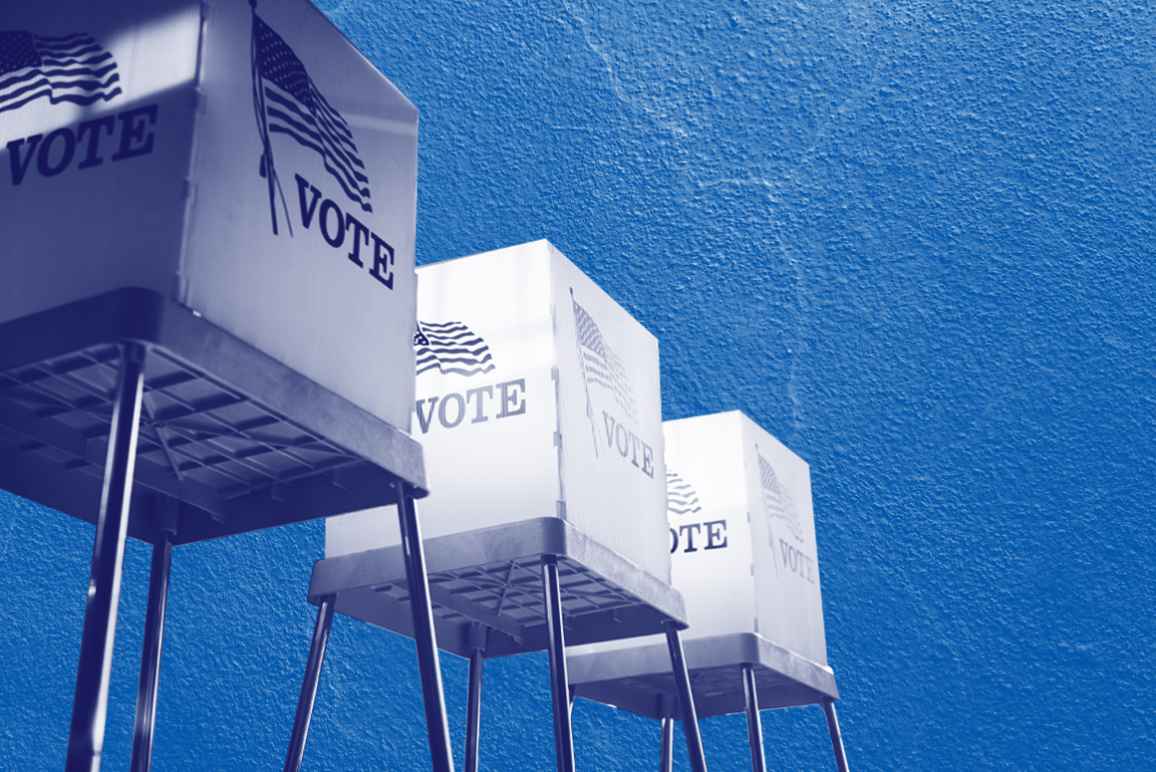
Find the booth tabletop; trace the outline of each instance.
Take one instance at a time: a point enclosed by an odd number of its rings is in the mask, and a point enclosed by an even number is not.
[[[421,447],[408,435],[304,377],[194,313],[149,290],[123,289],[0,324],[0,487],[91,522],[96,518],[122,342],[142,343],[148,349],[130,535],[155,543],[164,531],[176,528],[171,541],[181,544],[395,502],[397,483],[409,485],[419,497],[426,494]]]
[[[745,707],[742,674],[744,665],[753,666],[761,709],[808,705],[839,698],[832,670],[775,645],[756,634],[731,634],[683,640],[698,716],[703,717],[743,712]],[[656,643],[627,648],[568,657],[567,664],[571,682],[577,696],[610,705],[652,718],[670,717],[681,718],[671,707],[679,704],[665,644]]]
[[[680,593],[559,518],[545,517],[424,540],[424,548],[439,648],[467,657],[480,648],[489,658],[545,649],[548,644],[541,571],[542,560],[550,555],[558,559],[567,646],[660,633],[669,625],[685,629],[685,611]],[[336,597],[336,611],[408,636],[413,634],[401,547],[391,546],[320,560],[314,567],[309,599],[315,603],[328,596]]]

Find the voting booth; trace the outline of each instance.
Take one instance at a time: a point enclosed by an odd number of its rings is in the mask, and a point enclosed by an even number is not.
[[[421,267],[418,271],[418,323],[414,339],[417,385],[413,427],[424,448],[432,494],[420,504],[437,640],[443,649],[472,659],[467,768],[476,770],[482,658],[548,649],[550,656],[559,770],[574,768],[563,645],[665,632],[666,671],[681,653],[677,632],[684,627],[682,598],[670,586],[670,556],[664,543],[666,494],[657,340],[551,244],[541,241]],[[370,510],[326,521],[326,558],[315,566],[309,598],[321,606],[403,634],[410,634],[399,534],[389,518]],[[692,717],[688,722],[692,759],[701,768],[701,743]],[[687,686],[685,716],[694,716]]]
[[[133,769],[147,768],[170,549],[178,545],[338,512],[400,504],[403,536],[417,553],[408,565],[421,597],[420,559],[411,499],[426,493],[421,448],[408,434],[414,394],[416,110],[307,0],[125,0],[115,3],[51,0],[5,4],[0,53],[0,487],[97,524],[68,758],[70,770],[99,766],[125,534],[156,544]]]
[[[828,665],[808,463],[739,411],[665,422],[664,429],[669,530],[664,545],[671,552],[673,583],[685,599],[689,626],[684,638],[697,709],[703,717],[748,710],[753,768],[764,770],[759,709],[818,704],[826,711],[838,766],[847,769],[834,706],[838,693],[833,672]],[[664,721],[663,765],[668,765],[669,719],[678,715],[672,681],[664,664],[664,651],[657,640],[643,638],[572,649],[568,664],[577,695]]]

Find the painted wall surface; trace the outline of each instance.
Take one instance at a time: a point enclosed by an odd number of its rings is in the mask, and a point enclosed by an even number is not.
[[[869,2],[444,2],[324,0],[321,7],[422,110],[418,256],[426,261],[547,237],[660,338],[667,418],[741,407],[811,463],[831,665],[839,675],[848,752],[857,770],[1143,769],[1156,753],[1156,542],[1152,528],[1156,455],[1156,293],[1152,257],[1156,203],[1156,21],[1147,2],[1028,0],[1018,3]],[[181,549],[175,557],[157,736],[157,770],[275,770],[286,744],[313,616],[303,600],[311,562],[323,551],[320,522]],[[0,577],[6,590],[0,637],[0,769],[59,770],[65,748],[92,531],[88,525],[0,495]],[[420,769],[426,763],[412,645],[385,632],[337,619],[305,764],[309,770]],[[545,657],[492,662],[484,701],[486,770],[548,770],[552,756]],[[126,769],[149,554],[136,543],[128,548],[105,768]],[[574,713],[581,769],[650,770],[659,739],[655,726],[599,706],[580,704]],[[772,769],[831,769],[821,713],[808,709],[764,714]],[[706,722],[705,739],[714,771],[745,768],[743,719],[732,716]],[[451,722],[460,745],[465,702],[465,664],[445,659]]]

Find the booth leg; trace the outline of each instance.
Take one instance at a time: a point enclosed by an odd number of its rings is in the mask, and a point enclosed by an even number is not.
[[[549,659],[553,705],[554,727],[557,767],[558,772],[574,772],[575,764],[571,719],[569,705],[569,689],[565,653],[565,641],[560,580],[556,557],[546,556],[542,562],[546,620],[549,643]]]
[[[433,772],[453,772],[454,767],[443,693],[435,631],[421,536],[413,499],[408,486],[395,482],[398,495],[398,514],[417,653],[421,675],[428,740]]]
[[[300,693],[289,747],[284,766],[285,772],[296,772],[300,768],[305,750],[311,719],[334,612],[334,598],[329,596],[322,599],[319,607],[305,674]]]
[[[748,737],[751,755],[752,772],[766,772],[763,733],[762,729],[756,680],[754,669],[750,664],[742,666],[742,673],[748,729]]]
[[[161,662],[171,563],[172,545],[170,537],[166,533],[159,544],[154,545],[151,565],[148,600],[142,650],[142,657],[136,711],[133,751],[131,765],[132,772],[146,772],[150,771],[156,713],[156,703],[159,684],[159,671]]]
[[[666,638],[679,698],[690,761],[695,772],[707,772],[707,767],[688,670],[679,633],[673,625],[666,625]]]
[[[145,346],[135,343],[122,345],[118,380],[110,427],[102,493],[97,522],[81,642],[66,764],[67,772],[93,772],[100,769],[124,550],[126,541],[144,383]]]
[[[849,769],[841,732],[835,707],[834,701],[827,699],[822,704],[826,718],[837,766],[838,772],[849,772]]]
[[[480,650],[475,650],[470,660],[469,673],[469,684],[467,714],[467,729],[465,759],[465,772],[479,772],[480,741],[481,700],[484,660],[484,653]]]
[[[661,720],[661,740],[660,763],[660,772],[673,772],[674,728],[674,719],[670,717],[663,717]]]

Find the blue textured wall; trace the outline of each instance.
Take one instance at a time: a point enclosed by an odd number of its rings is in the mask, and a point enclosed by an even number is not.
[[[842,711],[852,764],[861,769],[1142,769],[1156,753],[1156,543],[1152,525],[1156,460],[1156,292],[1153,288],[1156,22],[1149,3],[1075,0],[945,3],[926,0],[765,3],[571,2],[550,3],[329,0],[322,7],[424,111],[418,256],[431,260],[548,236],[662,338],[667,416],[742,407],[812,462],[831,656],[845,694]],[[310,524],[178,551],[159,708],[158,770],[275,769],[285,746],[312,622],[303,595],[311,562],[321,552],[321,525]],[[64,754],[91,536],[90,527],[4,496],[0,501],[0,577],[7,592],[0,636],[0,767],[56,770]],[[338,619],[306,764],[313,770],[419,769],[425,762],[411,645],[397,637]],[[485,701],[487,770],[545,770],[552,762],[545,659],[493,662]],[[148,555],[136,544],[128,554],[105,768],[126,768]],[[654,768],[655,727],[626,715],[583,703],[575,713],[580,766],[587,771]],[[774,769],[828,769],[829,749],[818,709],[766,713],[767,750]],[[746,761],[741,718],[707,721],[705,738],[714,770],[740,770]],[[446,659],[446,681],[459,740],[464,708],[465,665]]]

